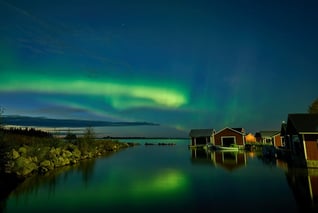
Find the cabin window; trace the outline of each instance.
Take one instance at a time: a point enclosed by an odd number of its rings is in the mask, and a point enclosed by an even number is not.
[[[300,142],[298,135],[292,135],[292,141],[295,142]]]
[[[292,135],[293,149],[294,153],[299,154],[303,153],[302,152],[302,144],[300,142],[299,136],[297,135]]]

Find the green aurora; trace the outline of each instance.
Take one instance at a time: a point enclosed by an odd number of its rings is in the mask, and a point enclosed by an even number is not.
[[[191,128],[213,128],[217,130],[227,127],[242,127],[253,133],[265,129],[272,130],[279,129],[282,121],[286,119],[288,113],[304,113],[311,102],[317,98],[317,43],[318,31],[316,25],[317,15],[315,2],[292,2],[270,1],[262,2],[248,1],[244,3],[237,1],[164,1],[157,4],[142,0],[138,3],[111,1],[66,1],[62,3],[50,0],[44,1],[0,0],[0,106],[6,110],[4,114],[65,119],[90,119],[108,121],[143,121],[160,124],[159,128],[164,127],[164,135],[158,135],[159,131],[147,132],[143,129],[135,130],[141,136],[156,136],[187,137]]]
[[[59,78],[52,76],[42,76],[38,74],[27,74],[24,72],[20,73],[6,72],[10,75],[5,75],[1,74],[1,81],[0,90],[4,92],[22,92],[39,93],[44,95],[55,94],[80,95],[102,97],[116,109],[121,109],[134,107],[167,108],[179,108],[187,103],[187,95],[176,89],[169,89],[169,86],[158,86],[147,85],[147,82],[136,84],[132,82],[125,82],[105,80],[78,79],[71,77],[68,78],[64,76]]]

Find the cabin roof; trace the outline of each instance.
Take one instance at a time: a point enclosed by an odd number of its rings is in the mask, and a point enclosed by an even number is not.
[[[245,133],[245,129],[240,127],[241,128],[230,128],[232,129],[242,133]]]
[[[288,116],[288,120],[296,129],[299,133],[301,132],[306,133],[304,132],[310,133],[308,132],[312,133],[317,132],[318,134],[318,114],[311,114],[307,113],[309,114],[289,114]]]
[[[234,132],[236,132],[240,134],[244,135],[244,128],[234,128],[226,127],[222,129],[215,133],[218,134],[219,134],[219,133],[224,131],[224,130],[228,129]]]
[[[261,138],[262,137],[272,137],[276,135],[280,134],[280,131],[260,131]]]
[[[215,130],[213,129],[192,129],[189,134],[190,137],[207,137],[212,136]]]

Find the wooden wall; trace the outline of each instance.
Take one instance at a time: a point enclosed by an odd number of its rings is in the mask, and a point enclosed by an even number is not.
[[[228,136],[234,136],[236,139],[236,144],[239,145],[245,145],[244,136],[241,134],[228,128],[227,128],[223,130],[222,131],[217,133],[216,135],[215,133],[214,139],[215,145],[219,145],[220,146],[222,145],[222,141],[221,138],[225,136],[225,137]]]

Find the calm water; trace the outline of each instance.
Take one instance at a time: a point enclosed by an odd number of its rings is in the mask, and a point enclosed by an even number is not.
[[[188,149],[189,140],[170,140],[166,141],[160,140],[156,141],[152,140],[146,142],[177,142],[176,146],[144,146],[144,140],[138,140],[142,145],[124,150],[103,158],[83,162],[75,167],[67,167],[45,176],[33,177],[15,189],[2,205],[4,212],[121,212],[232,212],[236,211],[249,212],[317,212],[318,172],[314,171],[299,171],[292,169],[288,169],[284,162],[263,159],[255,153],[244,152],[235,154],[227,152],[202,152]]]

